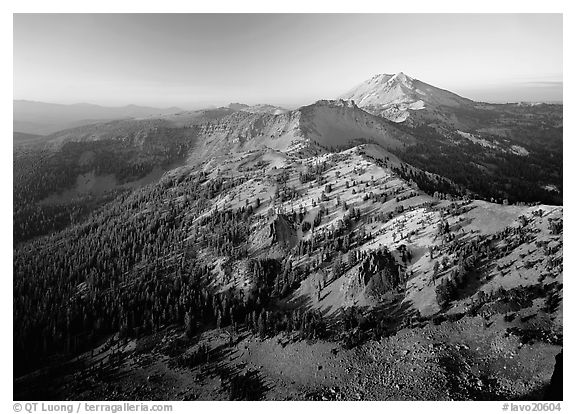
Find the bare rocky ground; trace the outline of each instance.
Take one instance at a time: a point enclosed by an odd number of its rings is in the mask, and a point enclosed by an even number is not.
[[[113,337],[104,345],[51,373],[25,377],[16,382],[15,393],[36,386],[38,398],[73,400],[227,400],[231,399],[270,400],[491,400],[542,399],[554,368],[555,356],[560,350],[557,337],[548,337],[543,340],[527,341],[513,334],[506,334],[506,329],[517,324],[504,321],[503,315],[495,315],[487,320],[482,317],[464,317],[457,321],[423,322],[420,327],[402,329],[394,335],[377,341],[370,340],[352,349],[346,349],[336,342],[295,340],[285,335],[262,339],[245,331],[232,336],[229,331],[216,329],[206,331],[191,341],[185,338],[180,331],[173,329],[134,341],[115,341]],[[208,356],[192,366],[179,362],[199,349],[200,345],[210,348]],[[547,315],[539,314],[523,325],[535,329],[546,321]],[[244,385],[240,393],[234,391],[234,384],[239,381]]]

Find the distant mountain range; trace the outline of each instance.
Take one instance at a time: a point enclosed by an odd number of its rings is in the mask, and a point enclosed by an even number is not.
[[[117,107],[110,107],[84,103],[66,105],[24,100],[13,100],[13,107],[14,112],[13,121],[13,130],[19,133],[39,135],[49,135],[59,131],[92,124],[122,119],[141,118],[165,118],[184,123],[196,123],[210,120],[239,111],[251,113],[264,113],[276,115],[288,112],[288,109],[268,104],[249,105],[240,103],[231,103],[227,107],[211,108],[189,111],[178,107],[160,108],[132,105]]]
[[[160,163],[164,166],[182,162],[196,165],[214,157],[225,157],[247,151],[273,150],[297,157],[343,150],[364,143],[372,143],[394,153],[405,162],[421,170],[445,177],[483,197],[529,201],[538,200],[554,204],[562,203],[562,138],[563,122],[561,105],[490,104],[473,101],[413,78],[403,73],[376,75],[336,100],[320,100],[312,104],[291,110],[268,104],[250,105],[236,102],[224,107],[189,111],[178,108],[163,109],[133,106],[110,108],[93,105],[60,105],[21,101],[14,101],[14,148],[29,148],[34,144],[57,150],[72,142],[109,153],[114,148],[133,148],[124,154],[122,162],[136,165],[144,158],[152,169]]]
[[[486,126],[486,122],[492,122],[498,119],[503,109],[515,111],[514,107],[536,107],[543,106],[545,111],[549,104],[541,103],[526,103],[496,104],[477,102],[454,93],[434,86],[400,72],[396,74],[379,74],[374,76],[341,95],[337,99],[353,101],[357,107],[369,113],[397,123],[403,123],[410,126],[438,124],[470,132]],[[239,111],[254,114],[282,115],[291,111],[288,109],[267,103],[252,105],[234,102],[224,107],[200,109],[191,111],[176,107],[160,108],[132,105],[117,107],[109,107],[83,103],[68,105],[22,100],[13,100],[14,111],[13,126],[15,132],[40,135],[47,135],[66,129],[114,120],[146,118],[167,119],[180,126],[212,121]]]
[[[108,107],[83,103],[68,105],[22,100],[13,100],[13,125],[14,131],[31,134],[46,135],[57,131],[98,122],[119,119],[159,116],[180,112],[183,110],[175,107],[167,108],[156,108],[133,105],[118,107]]]

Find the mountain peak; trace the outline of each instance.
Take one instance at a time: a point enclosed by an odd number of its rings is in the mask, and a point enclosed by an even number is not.
[[[412,81],[415,79],[402,72],[399,72],[395,74],[381,73],[383,74],[377,74],[372,77],[364,83],[375,85],[385,84],[392,81],[399,81],[401,82]]]
[[[379,115],[396,122],[404,122],[412,112],[428,108],[449,107],[459,107],[465,105],[469,105],[473,102],[448,91],[438,88],[411,77],[401,71],[393,75],[387,74],[376,75],[340,97],[347,100],[353,100],[361,108],[371,113]]]
[[[406,75],[402,72],[398,72],[397,74],[393,75],[391,79],[389,81],[395,80],[398,81],[402,82],[413,81],[414,79]]]

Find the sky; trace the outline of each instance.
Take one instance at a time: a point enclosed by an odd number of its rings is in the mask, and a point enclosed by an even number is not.
[[[562,14],[43,14],[14,14],[14,47],[14,98],[59,103],[89,103],[117,106],[131,104],[161,107],[176,106],[189,109],[238,102],[251,104],[266,103],[295,107],[323,99],[333,99],[376,74],[402,72],[427,83],[475,100],[491,102],[538,101],[562,101]]]

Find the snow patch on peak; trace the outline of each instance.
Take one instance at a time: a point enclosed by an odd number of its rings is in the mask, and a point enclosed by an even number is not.
[[[380,84],[385,83],[395,76],[396,75],[390,74],[377,74],[368,80],[367,84]]]
[[[415,102],[410,104],[408,107],[409,109],[414,110],[418,110],[426,108],[425,107],[425,103],[423,102],[425,101],[419,100]]]
[[[410,89],[413,89],[413,85],[414,79],[406,75],[402,72],[401,71],[388,80],[389,85],[390,84],[399,84]]]
[[[392,79],[396,79],[400,81],[412,80],[413,79],[409,77],[402,72],[399,72],[393,76]]]

